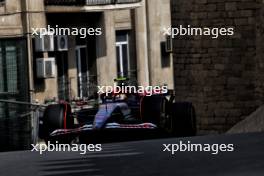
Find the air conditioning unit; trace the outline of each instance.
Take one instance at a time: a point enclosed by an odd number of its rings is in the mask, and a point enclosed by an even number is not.
[[[68,37],[65,35],[59,35],[61,36],[56,36],[57,40],[57,50],[60,51],[67,51],[68,49]]]
[[[169,53],[173,52],[173,46],[172,39],[171,35],[167,35],[166,38],[165,46],[165,50],[168,54]]]
[[[55,58],[37,58],[36,61],[37,74],[37,78],[52,78],[56,76],[55,71],[56,67],[55,66]]]
[[[43,52],[54,51],[54,36],[52,35],[37,35],[35,38],[35,51],[38,52]]]

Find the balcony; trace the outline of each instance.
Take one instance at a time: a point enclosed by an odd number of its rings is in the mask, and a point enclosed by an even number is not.
[[[142,0],[45,0],[46,11],[49,12],[80,12],[99,11],[109,10],[124,9],[131,9],[139,7]]]

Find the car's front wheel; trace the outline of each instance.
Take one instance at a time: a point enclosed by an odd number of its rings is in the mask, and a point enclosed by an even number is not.
[[[71,109],[70,105],[65,103],[66,104],[58,104],[50,105],[45,109],[44,114],[42,120],[42,126],[40,129],[41,138],[43,138],[46,142],[48,141],[52,141],[52,139],[50,136],[50,135],[54,130],[59,129],[70,129],[74,127],[74,120],[71,114]]]

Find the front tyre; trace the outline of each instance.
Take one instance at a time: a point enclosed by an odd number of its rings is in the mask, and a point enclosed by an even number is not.
[[[71,115],[71,109],[70,105],[65,103],[66,104],[58,104],[50,105],[45,109],[42,121],[43,122],[42,127],[40,132],[41,136],[46,142],[50,140],[53,141],[50,137],[50,133],[57,129],[70,129],[74,127],[74,120],[72,116]]]

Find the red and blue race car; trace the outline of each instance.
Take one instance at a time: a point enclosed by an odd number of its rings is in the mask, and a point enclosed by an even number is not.
[[[79,110],[73,113],[70,104],[66,103],[54,104],[47,107],[41,120],[40,131],[39,136],[47,141],[58,141],[62,143],[69,143],[77,139],[82,143],[97,142],[101,140],[106,140],[110,141],[115,140],[125,140],[133,136],[133,138],[140,139],[144,138],[148,136],[155,137],[162,135],[171,136],[190,136],[195,135],[196,131],[195,114],[194,108],[192,104],[187,102],[175,102],[173,94],[157,94],[148,96],[137,94],[111,94],[110,96],[102,95],[101,98],[102,102],[96,107]]]

